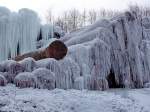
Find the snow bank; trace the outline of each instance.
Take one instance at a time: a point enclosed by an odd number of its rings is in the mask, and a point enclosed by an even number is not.
[[[5,112],[11,112],[9,111],[18,112],[22,112],[20,111],[29,112],[149,112],[150,110],[150,100],[149,102],[150,96],[149,97],[150,92],[150,89],[137,89],[132,90],[130,89],[118,89],[101,92],[102,91],[91,91],[85,90],[81,91],[75,90],[67,90],[57,89],[49,91],[44,89],[31,89],[33,88],[19,89],[12,85],[9,85],[5,87],[0,87],[0,102],[1,106],[0,111]]]

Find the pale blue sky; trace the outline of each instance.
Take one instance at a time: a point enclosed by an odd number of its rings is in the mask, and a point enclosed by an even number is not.
[[[0,6],[4,6],[14,11],[17,11],[18,9],[25,8],[29,8],[37,12],[43,19],[46,14],[47,10],[51,8],[53,13],[55,14],[55,16],[59,15],[64,11],[72,8],[76,8],[82,11],[84,9],[98,9],[96,10],[103,8],[110,9],[121,10],[126,9],[129,4],[137,3],[137,4],[150,6],[150,0],[0,0]]]

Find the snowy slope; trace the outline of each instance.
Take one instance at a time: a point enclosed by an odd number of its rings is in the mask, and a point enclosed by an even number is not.
[[[30,88],[24,89],[19,89],[13,86],[13,85],[9,85],[5,87],[0,87],[0,111],[3,112],[55,112],[150,112],[150,100],[149,102],[150,96],[150,89],[130,90],[126,89],[122,90],[122,89],[111,90],[103,92],[99,91],[91,91],[85,90],[81,91],[77,90],[66,90],[56,89],[51,91],[40,89],[34,89]]]

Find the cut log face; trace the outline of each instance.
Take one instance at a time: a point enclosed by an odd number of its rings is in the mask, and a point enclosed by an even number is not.
[[[67,49],[66,45],[62,42],[58,40],[57,40],[53,42],[46,48],[45,52],[46,56],[47,57],[52,58],[56,58],[54,59],[59,60],[65,57],[67,53]]]
[[[58,40],[56,40],[52,42],[48,47],[43,50],[39,50],[39,51],[32,52],[17,56],[13,59],[16,61],[20,61],[24,59],[25,58],[31,57],[35,59],[35,60],[39,60],[47,58],[55,58],[57,60],[63,59],[66,55],[68,50],[65,44],[62,42]]]

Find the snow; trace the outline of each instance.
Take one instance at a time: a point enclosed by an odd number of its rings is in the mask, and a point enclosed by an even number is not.
[[[150,112],[150,103],[149,98],[150,90],[149,88],[145,89],[132,90],[130,89],[114,89],[102,92],[101,91],[75,90],[67,90],[57,89],[49,91],[50,90],[40,89],[35,89],[29,88],[23,89],[19,89],[12,85],[9,85],[5,87],[0,87],[0,111],[4,111],[8,112],[9,111],[18,112],[22,111],[39,112],[91,112]]]

